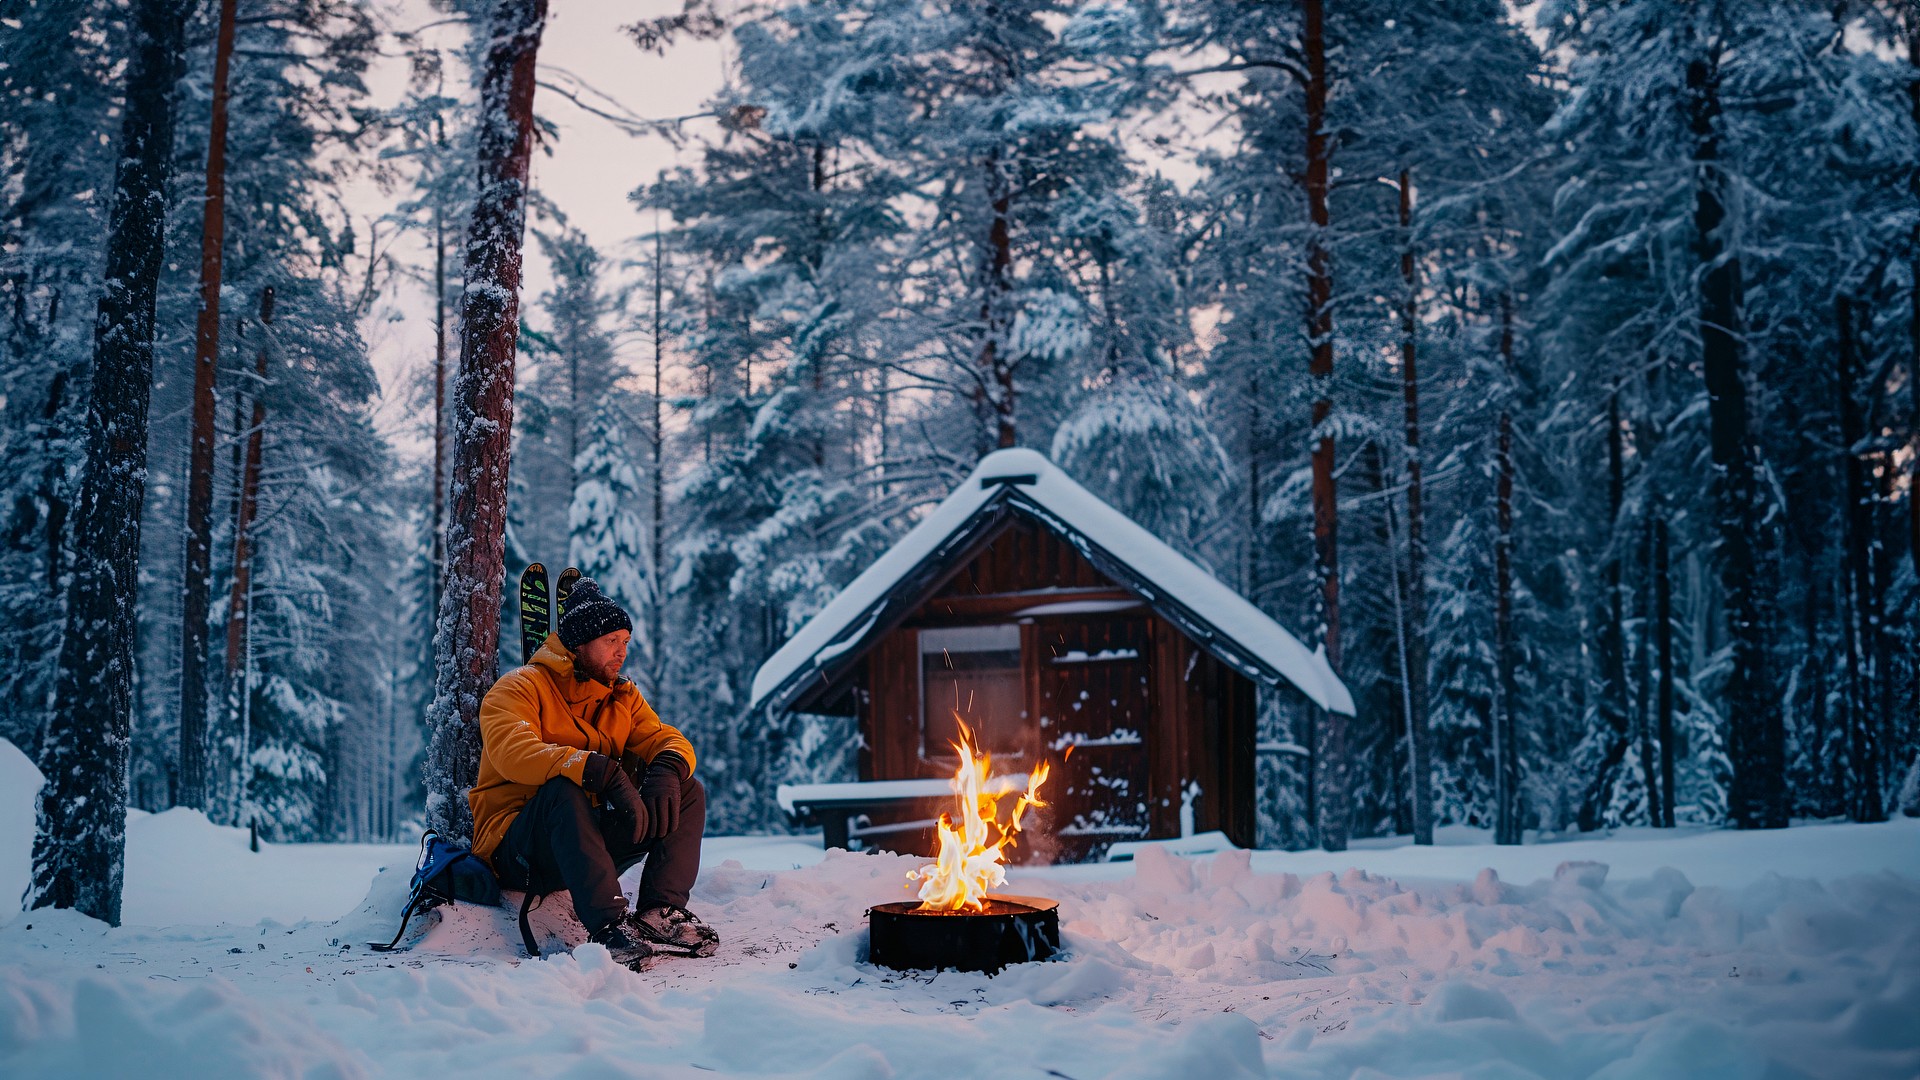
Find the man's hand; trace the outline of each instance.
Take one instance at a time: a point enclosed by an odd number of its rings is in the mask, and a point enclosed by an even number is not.
[[[583,771],[582,787],[601,798],[606,808],[627,817],[633,826],[629,844],[637,844],[648,835],[649,817],[647,805],[627,774],[616,761],[603,754],[590,753]]]
[[[677,754],[660,753],[649,766],[640,784],[640,796],[646,806],[651,825],[650,838],[658,839],[674,831],[678,824],[681,797],[682,763]]]

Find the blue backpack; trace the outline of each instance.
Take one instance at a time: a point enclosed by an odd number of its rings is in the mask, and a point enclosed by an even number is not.
[[[404,935],[413,915],[444,903],[460,902],[497,907],[501,902],[500,887],[492,870],[466,846],[446,839],[430,828],[422,837],[421,854],[411,881],[410,892],[400,929],[387,944],[369,943],[374,951],[393,951]]]

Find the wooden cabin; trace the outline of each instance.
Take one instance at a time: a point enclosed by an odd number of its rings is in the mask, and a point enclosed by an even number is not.
[[[1256,845],[1256,693],[1279,694],[1283,708],[1353,712],[1351,696],[1323,658],[1218,580],[1083,488],[1036,451],[1015,449],[991,453],[953,494],[786,643],[759,671],[753,689],[755,709],[853,716],[860,736],[857,781],[781,789],[781,806],[824,827],[827,844],[932,854],[932,823],[953,801],[946,784],[957,769],[958,720],[968,724],[999,775],[1023,775],[1044,759],[1053,770],[1042,794],[1050,805],[1020,845],[1029,857],[1063,860],[1098,858],[1115,842],[1181,837],[1216,830],[1240,847]]]

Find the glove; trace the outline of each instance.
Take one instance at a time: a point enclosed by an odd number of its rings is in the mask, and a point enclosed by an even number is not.
[[[662,753],[650,764],[640,784],[640,796],[645,805],[651,825],[650,838],[657,839],[665,836],[677,829],[681,800],[682,762],[676,754]]]
[[[649,821],[647,805],[625,771],[614,760],[603,754],[590,753],[582,774],[582,787],[600,797],[606,809],[627,818],[631,823],[630,845],[637,844],[647,836]]]

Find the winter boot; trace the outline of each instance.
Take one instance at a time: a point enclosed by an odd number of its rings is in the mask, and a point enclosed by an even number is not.
[[[628,916],[626,923],[643,938],[662,948],[687,956],[703,957],[712,955],[717,949],[719,940],[716,932],[691,912],[677,906],[662,906]]]
[[[609,923],[590,935],[590,941],[605,945],[614,961],[636,972],[645,971],[656,950],[635,926],[635,917],[630,913]]]

